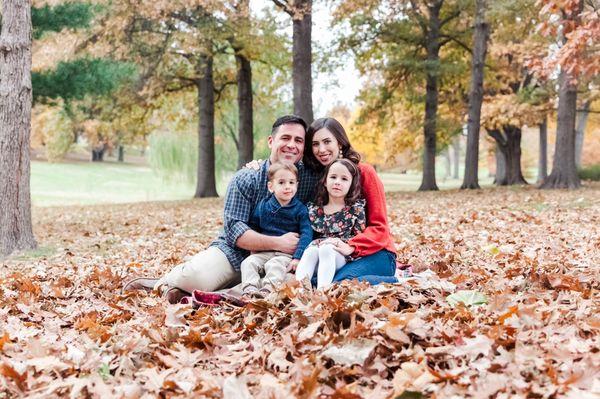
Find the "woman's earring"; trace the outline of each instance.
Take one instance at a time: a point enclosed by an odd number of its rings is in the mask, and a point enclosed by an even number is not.
[[[339,148],[338,159],[342,159],[343,157],[343,153],[341,145]]]

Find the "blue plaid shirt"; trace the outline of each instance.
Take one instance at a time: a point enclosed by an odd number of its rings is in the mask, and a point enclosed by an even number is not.
[[[235,174],[228,186],[225,198],[224,211],[224,229],[216,240],[212,242],[210,246],[216,246],[224,253],[235,271],[240,271],[241,262],[249,255],[249,251],[243,249],[236,246],[237,239],[244,233],[252,228],[248,225],[254,209],[262,199],[266,198],[269,194],[267,187],[267,175],[270,162],[266,161],[261,166],[259,170],[241,169]],[[313,199],[318,179],[316,172],[298,162],[299,180],[298,190],[296,195],[301,202],[305,203]]]

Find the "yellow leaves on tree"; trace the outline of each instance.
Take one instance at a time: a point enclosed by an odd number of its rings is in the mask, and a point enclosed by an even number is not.
[[[38,105],[33,110],[32,115],[31,148],[43,150],[48,160],[52,162],[61,160],[69,150],[74,140],[73,126],[70,120],[60,108],[47,105]]]
[[[535,126],[542,121],[547,110],[547,104],[538,105],[534,105],[521,101],[516,94],[504,94],[506,95],[485,96],[482,108],[481,125],[487,129],[500,129],[506,125],[510,126],[521,127],[525,125],[531,126]]]

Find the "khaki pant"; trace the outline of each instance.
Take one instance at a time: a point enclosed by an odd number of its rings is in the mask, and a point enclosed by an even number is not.
[[[235,271],[222,251],[215,246],[211,246],[195,255],[189,260],[176,266],[166,274],[156,283],[155,288],[165,284],[172,286],[191,293],[195,290],[212,292],[235,285],[240,282],[240,273]]]
[[[251,255],[244,260],[241,265],[242,289],[245,293],[258,290],[265,288],[270,290],[275,289],[285,281],[287,269],[291,259],[291,255],[280,252],[270,251],[265,252],[261,252]],[[261,281],[261,275],[265,276]]]

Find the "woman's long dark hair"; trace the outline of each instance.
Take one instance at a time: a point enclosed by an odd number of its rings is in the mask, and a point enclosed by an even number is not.
[[[333,164],[340,163],[346,167],[352,176],[352,182],[345,198],[345,205],[353,205],[357,200],[361,198],[361,178],[360,171],[357,164],[347,159],[342,158],[336,160],[326,167],[323,175],[319,181],[317,187],[315,203],[318,206],[325,206],[329,201],[329,194],[326,188],[326,182],[329,171]]]
[[[327,168],[319,162],[313,153],[312,146],[313,138],[316,132],[324,128],[330,131],[337,141],[341,148],[342,157],[348,159],[357,165],[360,162],[361,158],[360,154],[352,148],[348,137],[341,123],[335,119],[330,117],[316,119],[308,128],[305,139],[304,162],[314,170],[320,172]]]

